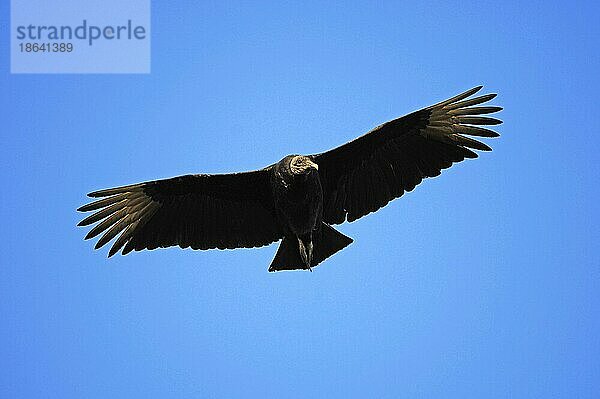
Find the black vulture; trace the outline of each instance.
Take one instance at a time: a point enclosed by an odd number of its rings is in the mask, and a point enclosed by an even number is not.
[[[255,171],[227,174],[194,174],[95,191],[87,195],[100,198],[79,208],[81,212],[97,211],[80,222],[79,227],[97,223],[84,238],[89,239],[103,233],[96,245],[96,250],[117,237],[108,253],[109,257],[122,250],[122,254],[140,250],[174,246],[197,249],[224,249],[260,247],[282,240],[268,271],[304,269],[309,270],[353,241],[330,226],[347,221],[351,222],[379,209],[392,200],[415,188],[424,178],[438,176],[442,170],[467,158],[477,158],[474,150],[490,151],[490,146],[467,136],[497,137],[498,133],[479,126],[501,124],[500,120],[482,115],[498,112],[503,108],[492,106],[477,106],[494,98],[496,93],[469,98],[483,87],[479,86],[447,100],[385,123],[358,138],[332,150],[313,155],[289,155],[273,165]]]

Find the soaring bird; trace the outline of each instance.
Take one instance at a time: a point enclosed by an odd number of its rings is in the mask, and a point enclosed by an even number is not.
[[[146,182],[91,192],[88,196],[102,198],[78,208],[81,212],[96,211],[77,225],[84,226],[97,223],[84,238],[89,239],[103,233],[96,245],[96,250],[117,237],[108,253],[109,257],[121,250],[124,255],[134,250],[153,249],[178,245],[182,248],[205,249],[224,249],[260,247],[282,240],[268,271],[310,269],[350,244],[353,240],[330,226],[346,222],[351,222],[379,209],[404,193],[412,191],[424,178],[437,176],[454,163],[478,156],[471,150],[491,151],[489,146],[468,136],[497,137],[498,133],[479,126],[501,124],[500,120],[483,115],[501,111],[501,106],[478,106],[493,99],[497,94],[488,94],[470,98],[483,87],[479,86],[449,99],[378,126],[364,135],[334,149],[314,155],[288,155],[278,162],[259,170],[228,174],[196,174]]]

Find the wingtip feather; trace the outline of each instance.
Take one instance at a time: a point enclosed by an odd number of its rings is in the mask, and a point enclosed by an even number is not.
[[[114,246],[109,250],[107,257],[108,258],[110,258],[114,256],[119,250],[119,248],[115,249]]]
[[[448,99],[438,103],[430,107],[428,109],[442,107],[462,100],[471,96],[479,91],[483,88],[483,85],[480,85],[468,90]]]
[[[96,198],[99,197],[106,197],[112,195],[119,194],[127,192],[134,191],[134,189],[138,189],[144,183],[139,183],[117,187],[99,190],[94,191],[87,194],[90,197]]]

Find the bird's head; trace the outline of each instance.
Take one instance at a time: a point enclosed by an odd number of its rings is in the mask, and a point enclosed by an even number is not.
[[[314,171],[318,171],[318,165],[312,161],[309,157],[299,155],[297,156],[293,156],[290,161],[290,168],[291,172],[295,175],[306,175]]]

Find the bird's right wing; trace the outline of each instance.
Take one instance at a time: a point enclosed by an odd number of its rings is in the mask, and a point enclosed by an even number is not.
[[[487,145],[467,136],[490,137],[499,136],[496,132],[475,125],[495,125],[502,122],[498,119],[482,116],[503,109],[495,106],[476,106],[495,98],[495,93],[467,99],[480,90],[481,85],[447,100],[385,123],[356,139],[329,151],[311,156],[318,165],[323,191],[323,220],[330,224],[336,224],[357,219],[384,206],[390,201],[413,189],[425,178],[439,175],[442,169],[450,167],[453,163],[478,156],[470,148],[486,151],[491,150]]]
[[[88,239],[104,233],[95,246],[99,248],[118,236],[109,252],[110,257],[123,248],[122,254],[126,254],[133,250],[152,249],[177,245],[183,248],[190,247],[194,249],[257,247],[267,245],[280,239],[283,235],[274,215],[268,169],[230,174],[204,175],[189,175],[91,192],[89,196],[103,198],[78,208],[82,212],[97,211],[80,222],[79,227],[99,222],[84,238]]]

